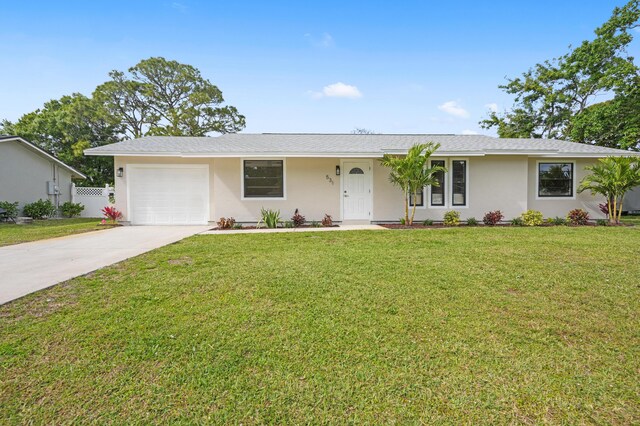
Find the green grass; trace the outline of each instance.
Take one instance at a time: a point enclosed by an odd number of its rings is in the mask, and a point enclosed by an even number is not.
[[[596,227],[501,228],[196,236],[0,307],[0,424],[93,422],[123,424],[171,423],[292,424],[306,423],[591,424],[639,424],[640,331],[640,229]]]
[[[20,225],[5,223],[0,223],[0,246],[9,245],[38,240],[51,238],[98,230],[97,225],[101,219],[91,218],[75,218],[73,219],[55,219],[35,221],[31,224],[24,224]]]
[[[640,225],[640,215],[636,215],[632,216],[622,216],[621,221],[623,224],[636,225],[636,226]]]

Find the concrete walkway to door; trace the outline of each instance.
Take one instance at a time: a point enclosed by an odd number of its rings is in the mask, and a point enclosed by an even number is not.
[[[0,247],[0,305],[39,290],[166,245],[212,228],[208,226],[126,226],[116,228],[58,238]]]

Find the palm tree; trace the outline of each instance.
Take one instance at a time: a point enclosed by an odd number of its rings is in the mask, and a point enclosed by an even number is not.
[[[408,225],[412,225],[415,214],[416,207],[415,202],[409,217],[409,195],[412,194],[415,201],[419,192],[427,185],[440,186],[435,177],[435,173],[446,170],[440,166],[427,167],[428,161],[431,156],[441,145],[431,143],[417,144],[411,147],[405,156],[398,156],[385,154],[380,161],[382,165],[390,169],[390,174],[389,179],[391,183],[399,187],[403,191],[404,203],[404,220]]]
[[[637,157],[608,157],[599,160],[599,163],[584,168],[592,173],[583,178],[577,192],[582,192],[589,189],[593,195],[599,194],[605,197],[607,202],[610,223],[619,224],[625,194],[636,186],[640,186],[640,159]]]

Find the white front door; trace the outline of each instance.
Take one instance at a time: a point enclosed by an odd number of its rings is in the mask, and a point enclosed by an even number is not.
[[[343,185],[342,189],[343,193],[343,220],[370,220],[371,216],[371,163],[368,161],[344,161],[342,166],[343,174]]]

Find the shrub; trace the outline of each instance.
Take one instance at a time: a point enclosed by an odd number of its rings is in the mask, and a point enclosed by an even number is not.
[[[532,210],[528,210],[521,215],[524,225],[529,226],[539,226],[543,224],[543,215],[540,211]]]
[[[311,227],[317,228],[322,226],[323,225],[319,222],[314,220],[314,221],[311,222]]]
[[[122,213],[114,207],[110,206],[107,206],[102,209],[102,212],[106,218],[110,220],[114,223],[118,220],[122,218]]]
[[[6,211],[6,215],[10,218],[14,218],[14,219],[18,216],[18,212],[19,212],[18,208],[19,202],[0,201],[0,208],[4,209]]]
[[[34,219],[45,219],[50,217],[54,215],[56,208],[50,200],[43,200],[41,199],[33,203],[27,204],[22,208],[25,215]]]
[[[447,211],[444,215],[444,225],[449,226],[458,226],[460,223],[460,213],[457,211]]]
[[[474,217],[469,217],[468,219],[467,217],[466,224],[469,226],[477,226],[478,224],[478,220]]]
[[[242,229],[243,227],[244,226],[240,223],[234,223],[232,227],[232,229]]]
[[[485,214],[483,218],[483,222],[485,225],[494,226],[500,222],[504,217],[504,216],[500,210],[495,210],[497,211],[491,211]]]
[[[269,228],[277,228],[278,224],[280,221],[280,210],[274,210],[261,208],[261,217],[262,215],[261,221]]]
[[[589,220],[589,216],[588,212],[582,209],[573,209],[568,213],[567,217],[567,221],[572,225],[587,225]]]
[[[322,226],[329,227],[330,227],[333,225],[332,216],[328,214],[325,214],[322,220]]]
[[[284,228],[294,228],[294,223],[291,221],[285,221],[284,224]]]
[[[564,218],[556,216],[555,218],[550,218],[549,217],[548,222],[554,225],[564,225],[566,224],[566,220]]]
[[[606,219],[596,219],[596,225],[599,226],[607,226],[609,225],[609,221]]]
[[[406,222],[405,218],[400,218],[399,221],[401,225],[405,225],[406,223]]]
[[[609,204],[607,203],[600,203],[598,206],[601,212],[607,216],[608,218],[610,214],[609,208]]]
[[[427,219],[423,221],[423,225],[426,226],[432,226],[433,224],[433,220],[429,219]]]
[[[223,217],[221,217],[217,223],[218,228],[221,229],[231,229],[234,227],[235,223],[235,219],[232,217],[227,218]]]
[[[292,216],[291,220],[293,223],[294,227],[299,227],[304,225],[306,221],[305,217],[300,214],[298,209],[296,207],[296,209],[293,216]]]
[[[63,216],[70,218],[74,217],[79,216],[84,209],[84,205],[77,203],[69,202],[69,201],[62,204],[60,210]]]
[[[511,220],[511,225],[516,226],[522,226],[524,225],[524,221],[523,221],[522,217],[516,217]]]

